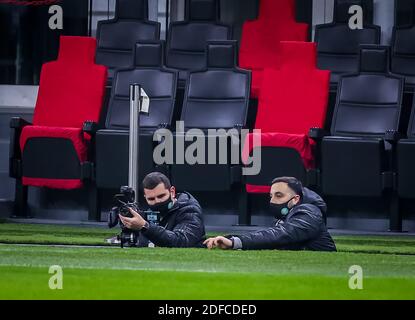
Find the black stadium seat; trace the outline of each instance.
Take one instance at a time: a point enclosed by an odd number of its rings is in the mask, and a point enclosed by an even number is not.
[[[206,46],[208,41],[221,40],[227,40],[231,38],[231,28],[223,24],[219,23],[219,0],[187,0],[187,21],[173,22],[170,25],[167,42],[167,46],[166,65],[170,68],[179,69],[179,87],[184,88],[188,75],[189,71],[200,70],[206,68]]]
[[[395,0],[395,26],[398,27],[405,26],[409,26],[415,24],[415,0]]]
[[[415,181],[415,98],[414,101],[411,118],[407,134],[409,138],[400,140],[397,145],[397,159],[398,189],[398,193],[401,198],[415,198],[415,189],[414,185]]]
[[[340,76],[344,74],[357,72],[359,67],[359,46],[363,44],[380,44],[381,28],[378,26],[371,24],[371,20],[373,1],[355,0],[335,0],[334,17],[333,23],[317,25],[315,33],[315,42],[317,43],[318,55],[318,68],[332,71],[331,76],[331,85],[334,90],[336,87]],[[355,4],[361,5],[364,10],[364,17],[367,17],[364,21],[364,28],[360,30],[352,30],[349,26],[349,19],[351,16],[348,12],[350,6]]]
[[[155,170],[155,166],[153,162],[153,133],[160,127],[171,126],[178,76],[176,71],[166,69],[163,65],[164,47],[162,41],[153,41],[151,42],[140,42],[135,45],[135,60],[134,67],[123,69],[118,69],[115,74],[106,122],[106,129],[97,131],[96,164],[96,179],[98,188],[117,188],[128,183],[129,119],[129,84],[136,83],[141,85],[150,98],[150,115],[140,115],[140,132],[139,169],[141,180],[145,174]]]
[[[141,40],[158,40],[160,36],[160,23],[148,20],[148,0],[117,0],[116,5],[115,15],[114,19],[98,21],[97,30],[97,39],[98,45],[96,55],[96,63],[104,65],[108,67],[108,85],[111,85],[115,69],[128,67],[132,65],[133,61],[133,51],[135,43]]]
[[[237,68],[237,41],[225,41],[223,42],[210,42],[207,47],[207,69],[190,73],[186,88],[181,119],[184,123],[184,129],[186,133],[195,128],[201,129],[205,134],[210,129],[235,129],[239,132],[246,124],[250,87],[251,75],[249,71]],[[187,163],[181,164],[177,161],[171,167],[171,175],[173,183],[180,189],[199,191],[215,191],[228,190],[240,179],[241,167],[238,158],[238,164],[232,164],[230,157],[230,145],[226,156],[225,164],[218,164],[219,154],[213,155],[206,152],[203,164],[197,163],[193,165]],[[218,142],[220,136],[224,137],[220,134],[209,134],[204,136],[206,149],[209,140]],[[215,164],[209,164],[209,156],[215,157]],[[176,138],[180,137],[180,132],[178,132]],[[228,139],[229,145],[233,139]],[[186,146],[192,143],[187,141]]]
[[[404,82],[404,78],[389,73],[389,47],[379,46],[361,46],[359,74],[344,76],[340,79],[331,130],[331,136],[324,137],[322,141],[322,190],[327,195],[370,197],[380,197],[384,192],[393,188],[393,175],[391,171],[390,154],[391,147],[388,138],[393,133],[398,131],[400,119]]]
[[[405,85],[409,91],[415,91],[415,22],[411,25],[396,27],[394,27],[393,32],[391,60],[391,72],[404,76],[406,81]]]

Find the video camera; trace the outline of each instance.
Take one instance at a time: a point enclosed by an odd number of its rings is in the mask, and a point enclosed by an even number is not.
[[[159,214],[150,210],[145,211],[140,209],[138,204],[135,200],[135,193],[133,189],[124,185],[120,190],[119,194],[114,195],[115,206],[111,210],[108,216],[108,225],[110,229],[118,225],[121,227],[121,233],[117,235],[117,239],[120,243],[121,249],[125,246],[134,247],[144,247],[149,246],[149,241],[144,236],[140,235],[140,231],[126,228],[119,219],[119,215],[130,218],[133,217],[129,210],[130,208],[138,213],[147,221],[155,224],[159,224]]]

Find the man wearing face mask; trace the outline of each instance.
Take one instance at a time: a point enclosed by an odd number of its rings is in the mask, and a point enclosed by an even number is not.
[[[273,180],[270,192],[270,210],[276,219],[275,226],[262,230],[235,236],[217,237],[208,239],[203,243],[210,249],[217,247],[223,249],[259,250],[264,249],[297,250],[330,251],[336,251],[335,243],[328,232],[323,218],[323,214],[326,210],[326,205],[322,198],[314,192],[302,186],[301,182],[295,178],[291,177],[281,177]]]
[[[140,230],[140,233],[155,245],[162,247],[202,247],[203,240],[205,239],[205,231],[201,206],[193,196],[186,192],[176,194],[175,188],[166,176],[158,172],[154,172],[147,175],[143,181],[144,196],[148,205],[151,210],[160,214],[160,221],[159,225],[148,222],[132,209],[130,211],[133,217],[129,218],[118,215],[125,227],[132,230]]]

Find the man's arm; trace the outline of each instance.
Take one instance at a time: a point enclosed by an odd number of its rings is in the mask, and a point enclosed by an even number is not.
[[[300,243],[312,239],[319,235],[321,223],[318,217],[305,210],[297,213],[288,220],[274,227],[237,236],[241,241],[243,250],[277,249],[291,244]]]
[[[144,230],[142,234],[157,246],[168,247],[195,247],[203,239],[204,235],[203,228],[202,229],[203,223],[198,216],[194,216],[190,213],[185,213],[183,219],[176,225],[172,231],[167,230],[163,227],[150,223],[148,228],[145,232]]]

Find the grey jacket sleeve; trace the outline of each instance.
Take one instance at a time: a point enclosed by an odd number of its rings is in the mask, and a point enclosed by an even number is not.
[[[242,241],[242,250],[278,249],[285,246],[310,240],[318,236],[321,231],[321,217],[312,214],[307,208],[304,208],[299,210],[283,223],[273,227],[258,231],[236,236]]]

